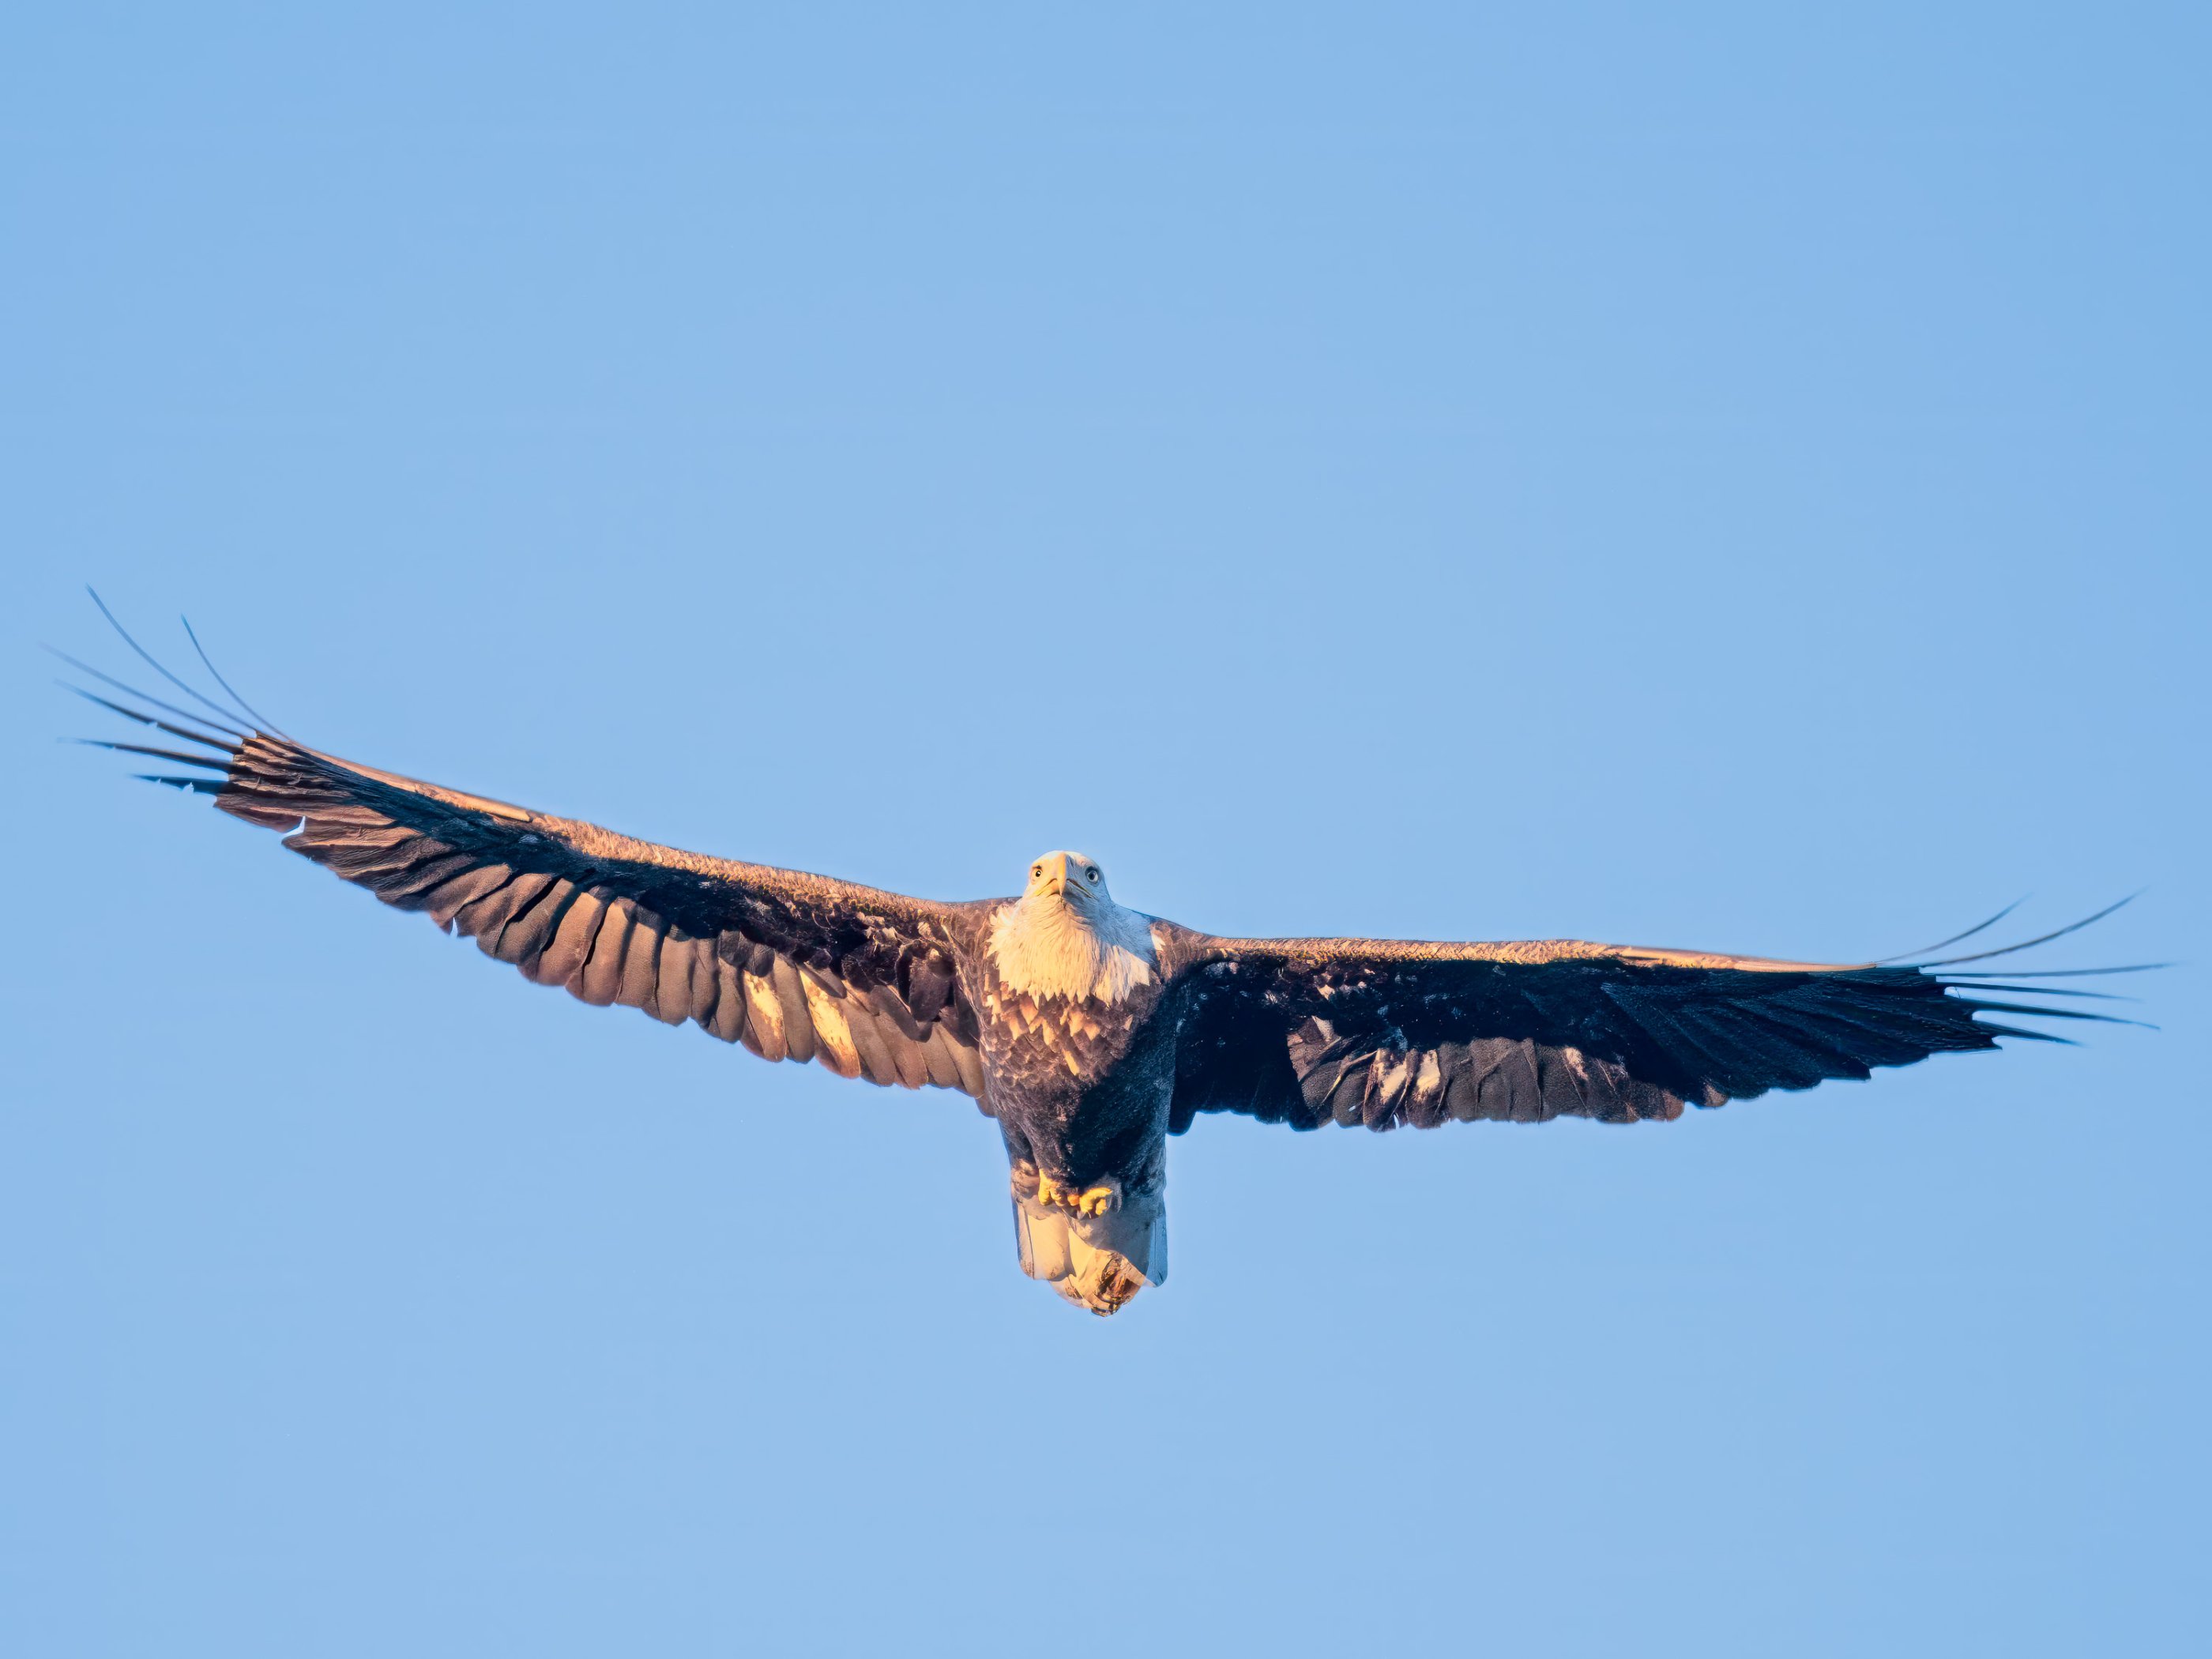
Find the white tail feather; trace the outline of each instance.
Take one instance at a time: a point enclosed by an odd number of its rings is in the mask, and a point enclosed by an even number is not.
[[[1065,1298],[1103,1316],[1116,1312],[1146,1285],[1163,1284],[1167,1273],[1167,1236],[1163,1192],[1129,1194],[1103,1216],[1073,1216],[1065,1209],[1017,1196],[1013,1206],[1021,1268],[1026,1275],[1050,1284]]]

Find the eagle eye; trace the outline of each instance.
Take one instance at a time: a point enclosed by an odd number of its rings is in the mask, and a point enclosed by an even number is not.
[[[1042,872],[1042,866],[1040,865],[1032,866],[1032,878],[1041,878]]]
[[[1085,870],[1086,879],[1095,883],[1099,879],[1100,872],[1095,867]]]

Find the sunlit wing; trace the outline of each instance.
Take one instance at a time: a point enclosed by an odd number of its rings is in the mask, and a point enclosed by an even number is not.
[[[841,1075],[913,1088],[933,1085],[983,1096],[974,1013],[963,999],[953,960],[963,906],[937,903],[805,873],[693,854],[339,759],[279,735],[236,727],[147,699],[177,719],[96,697],[102,705],[197,746],[192,751],[122,743],[105,745],[205,771],[151,778],[213,797],[217,807],[252,823],[284,832],[284,845],[398,908],[420,912],[541,984],[562,987],[586,1003],[633,1006],[671,1024],[687,1021],[769,1060],[816,1060]]]

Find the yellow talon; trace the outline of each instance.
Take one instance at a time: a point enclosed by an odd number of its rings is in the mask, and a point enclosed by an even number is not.
[[[1079,1217],[1101,1217],[1121,1206],[1123,1197],[1122,1183],[1116,1178],[1109,1176],[1103,1182],[1079,1191],[1061,1188],[1053,1177],[1039,1170],[1034,1176],[1034,1197],[1028,1194],[1028,1181],[1022,1171],[1017,1170],[1016,1196],[1042,1208],[1056,1208]]]

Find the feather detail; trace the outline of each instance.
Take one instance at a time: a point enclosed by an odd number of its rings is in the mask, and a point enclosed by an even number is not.
[[[1000,981],[1010,990],[1030,998],[1050,997],[1118,1003],[1155,979],[1158,955],[1149,917],[1108,902],[1095,921],[1054,895],[1037,894],[1005,905],[991,919],[988,946]]]

